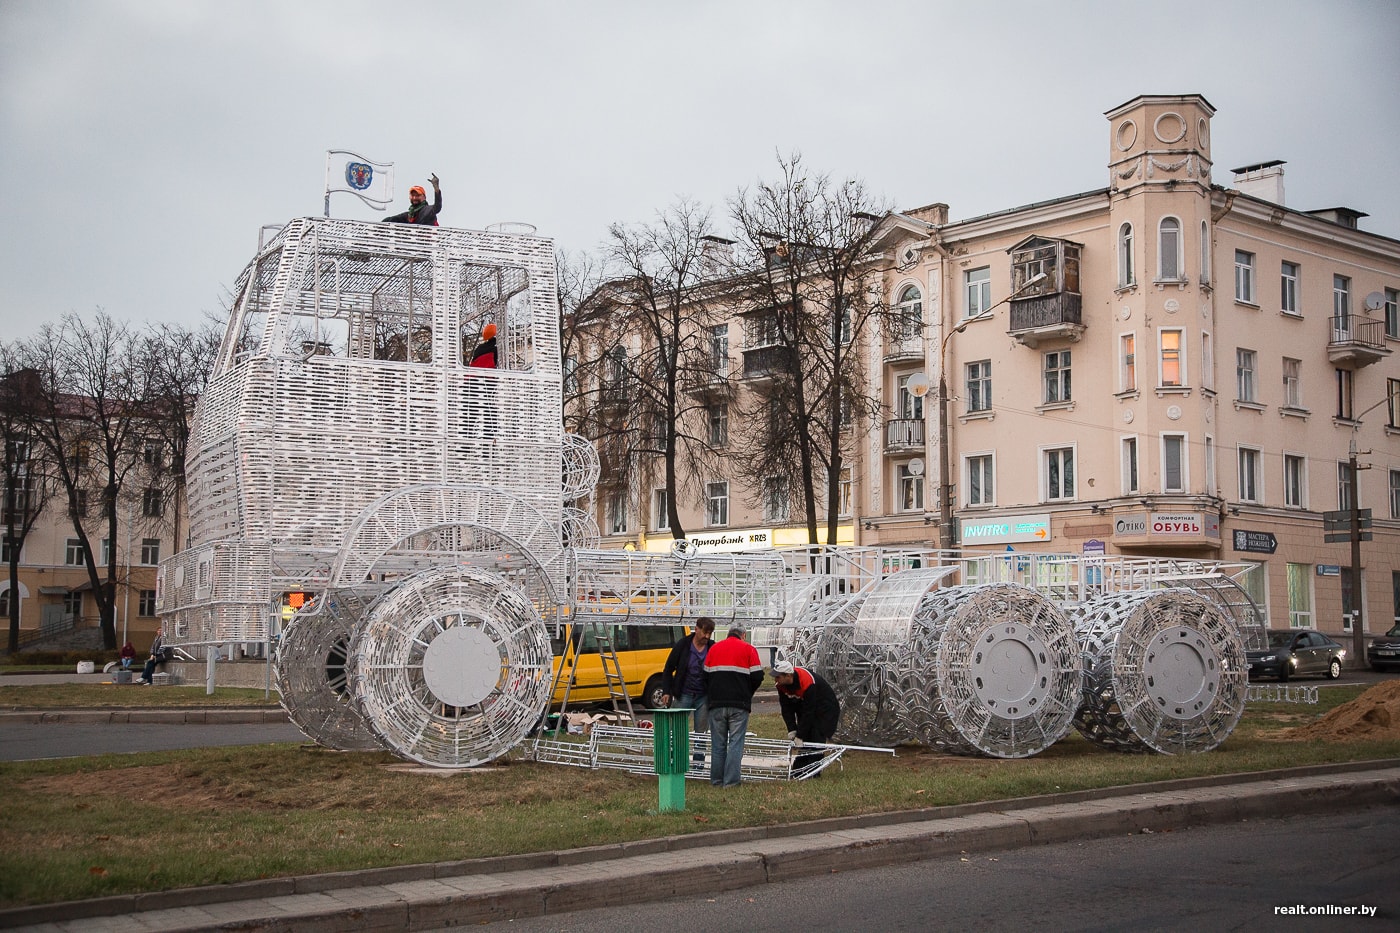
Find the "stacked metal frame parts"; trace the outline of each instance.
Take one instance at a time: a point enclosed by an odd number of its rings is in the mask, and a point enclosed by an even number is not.
[[[315,594],[278,647],[278,679],[290,716],[316,741],[343,747],[363,746],[360,718],[379,742],[408,759],[445,767],[464,767],[505,754],[528,733],[544,704],[550,660],[547,634],[566,590],[562,482],[567,474],[580,488],[590,481],[586,454],[565,461],[554,250],[550,240],[520,234],[305,218],[290,222],[262,246],[236,283],[234,307],[216,367],[196,414],[190,456],[191,547],[161,565],[158,604],[171,643],[194,646],[276,639],[281,593],[296,590]],[[469,365],[487,323],[497,328],[496,368]],[[442,665],[466,667],[469,683],[436,675]]]

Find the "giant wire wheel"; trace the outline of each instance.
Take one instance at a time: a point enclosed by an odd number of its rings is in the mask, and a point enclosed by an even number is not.
[[[1247,671],[1242,635],[1215,602],[1189,590],[1176,588],[1109,594],[1085,605],[1076,629],[1084,649],[1085,681],[1081,707],[1075,716],[1075,725],[1087,739],[1103,747],[1130,752],[1156,751],[1171,754],[1207,751],[1219,745],[1234,729],[1245,706]]]
[[[856,744],[894,744],[906,736],[883,733],[879,730],[880,714],[886,704],[883,675],[889,650],[887,646],[856,646],[853,641],[853,626],[862,601],[861,594],[845,598],[845,604],[835,609],[814,603],[804,615],[810,617],[827,617],[823,625],[808,624],[805,618],[799,619],[789,653],[793,662],[820,673],[835,690],[841,706],[841,715],[835,739]]]
[[[552,654],[545,624],[527,595],[502,576],[469,566],[432,568],[415,575],[376,601],[351,647],[352,687],[368,722],[383,744],[404,758],[439,767],[468,767],[494,760],[516,746],[541,717],[551,684]]]
[[[297,615],[283,634],[278,647],[275,666],[276,681],[282,705],[291,721],[310,739],[319,745],[342,750],[367,750],[383,748],[350,693],[347,671],[350,639],[362,616],[364,605],[352,592],[323,597],[322,604]]]

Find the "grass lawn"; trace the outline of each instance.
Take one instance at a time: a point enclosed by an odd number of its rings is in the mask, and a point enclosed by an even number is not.
[[[529,762],[519,755],[467,773],[406,768],[388,753],[343,753],[293,743],[0,764],[6,806],[0,809],[0,907],[269,877],[550,850],[719,829],[1017,797],[1186,777],[1266,770],[1307,764],[1400,757],[1400,739],[1298,742],[1280,735],[1289,727],[1306,724],[1361,692],[1360,687],[1328,690],[1318,706],[1264,705],[1249,708],[1233,735],[1215,752],[1188,756],[1126,755],[1099,750],[1074,733],[1042,754],[1022,761],[954,758],[906,747],[896,756],[852,753],[818,782],[745,784],[736,793],[690,782],[685,812],[658,814],[656,781],[619,772],[585,770]],[[761,736],[779,737],[785,732],[778,715],[755,715],[750,727]],[[162,698],[179,688],[132,691]],[[6,707],[18,699],[0,689]]]

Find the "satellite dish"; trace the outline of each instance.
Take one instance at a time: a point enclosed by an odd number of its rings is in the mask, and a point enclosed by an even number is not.
[[[926,375],[922,373],[915,373],[909,377],[906,384],[907,388],[911,395],[917,398],[921,398],[925,396],[929,390],[929,381]]]
[[[908,469],[911,476],[921,476],[924,471],[924,461],[920,458],[914,458],[908,462]]]
[[[1381,309],[1384,304],[1384,295],[1378,291],[1373,291],[1367,295],[1364,301],[1365,308],[1370,311],[1375,311]]]

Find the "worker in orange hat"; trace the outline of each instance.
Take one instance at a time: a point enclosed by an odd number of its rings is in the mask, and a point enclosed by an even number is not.
[[[410,207],[408,211],[385,218],[383,222],[419,224],[438,226],[437,217],[442,208],[442,198],[438,178],[434,173],[428,178],[434,189],[435,197],[432,206],[427,203],[425,189],[421,186],[412,186],[409,191]]]
[[[493,323],[487,323],[481,331],[481,340],[473,352],[469,363],[470,367],[491,368],[497,368],[497,326]]]

